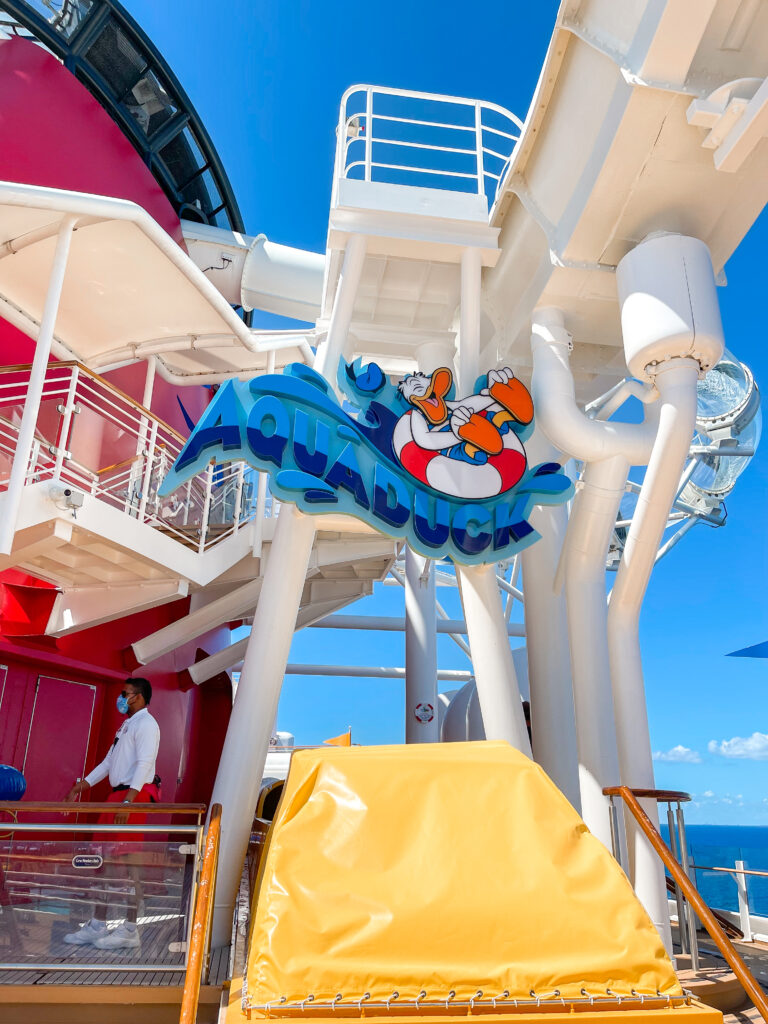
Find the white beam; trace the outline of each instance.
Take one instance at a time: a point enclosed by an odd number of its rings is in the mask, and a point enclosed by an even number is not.
[[[387,667],[339,665],[303,664],[287,664],[285,671],[285,675],[323,676],[373,678],[406,680],[406,667]],[[437,678],[444,681],[467,682],[473,678],[472,672],[464,670],[437,670]]]
[[[46,629],[46,635],[60,637],[128,615],[166,604],[187,596],[189,585],[186,581],[152,581],[122,585],[86,586],[59,593],[56,597]]]
[[[133,653],[139,663],[145,665],[175,650],[214,628],[253,611],[258,601],[262,583],[261,579],[256,579],[239,587],[227,594],[191,612],[186,616],[153,633],[132,645]]]
[[[404,632],[406,619],[393,616],[351,615],[331,615],[310,624],[311,628],[343,629]],[[466,635],[467,631],[466,623],[456,618],[436,621],[436,630],[438,634],[461,634]],[[507,623],[507,632],[509,636],[520,637],[525,637],[525,626],[520,623]]]

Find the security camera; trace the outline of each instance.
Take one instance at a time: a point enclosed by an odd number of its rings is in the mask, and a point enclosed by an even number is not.
[[[84,503],[84,496],[83,492],[69,488],[65,488],[63,491],[63,497],[64,503],[68,508],[77,509],[82,507]]]

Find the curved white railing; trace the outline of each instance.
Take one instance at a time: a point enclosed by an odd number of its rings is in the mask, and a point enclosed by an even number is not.
[[[484,195],[491,208],[523,126],[522,121],[500,105],[472,99],[354,84],[342,96],[337,134],[335,191],[340,178],[435,188]]]

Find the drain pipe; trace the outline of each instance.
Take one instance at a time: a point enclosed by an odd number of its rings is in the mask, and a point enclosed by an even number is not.
[[[610,600],[607,630],[622,783],[632,788],[655,788],[639,638],[639,613],[670,510],[676,496],[695,426],[698,376],[717,363],[725,347],[709,250],[701,240],[677,235],[655,235],[644,241],[623,258],[617,269],[617,284],[622,314],[622,328],[627,364],[633,376],[654,381],[659,394],[659,426]],[[639,829],[631,821],[628,836],[632,880],[637,894],[668,947],[672,948],[663,867]],[[658,812],[655,799],[644,802],[644,810],[658,828]]]
[[[607,642],[607,611],[605,585],[605,562],[630,464],[646,464],[656,432],[656,420],[652,415],[639,425],[591,420],[578,406],[568,357],[573,344],[559,310],[545,309],[535,311],[532,328],[533,371],[532,388],[538,426],[557,449],[586,463],[580,489],[574,501],[562,555],[564,572],[573,697],[576,716],[581,812],[586,824],[608,849],[612,849],[610,806],[602,791],[620,777]]]

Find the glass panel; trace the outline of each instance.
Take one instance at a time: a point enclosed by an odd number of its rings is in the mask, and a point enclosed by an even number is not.
[[[93,0],[30,0],[28,5],[47,21],[53,28],[66,38],[71,36],[88,14],[93,5]]]
[[[174,842],[143,842],[128,832],[123,840],[118,833],[113,841],[106,832],[86,840],[60,841],[49,838],[36,839],[27,834],[0,840],[0,962],[13,965],[38,964],[104,964],[111,971],[123,963],[134,968],[184,965],[191,899],[195,888],[195,858],[180,845],[184,835]]]
[[[87,57],[93,66],[113,89],[116,98],[121,98],[137,81],[146,64],[144,56],[140,54],[116,24],[110,20],[87,51]]]
[[[134,118],[148,137],[152,136],[155,132],[166,124],[178,109],[154,72],[148,70],[131,89],[125,100],[126,105]]]

